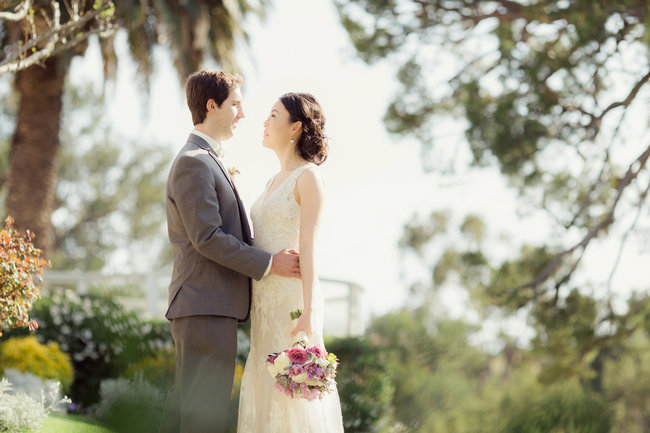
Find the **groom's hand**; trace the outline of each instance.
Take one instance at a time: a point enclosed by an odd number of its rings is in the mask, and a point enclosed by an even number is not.
[[[273,257],[272,266],[270,272],[276,275],[286,277],[301,278],[299,259],[299,253],[292,249],[286,249],[276,253]]]

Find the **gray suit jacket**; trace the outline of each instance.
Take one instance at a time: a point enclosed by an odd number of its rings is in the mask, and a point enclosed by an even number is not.
[[[169,290],[169,305],[166,315],[167,319],[199,315],[212,315],[232,317],[244,321],[249,318],[251,293],[251,278],[261,279],[269,263],[271,254],[252,247],[251,231],[244,207],[223,165],[207,142],[194,134],[190,134],[189,138],[172,163],[166,186],[166,206],[168,233],[173,257],[173,272]]]

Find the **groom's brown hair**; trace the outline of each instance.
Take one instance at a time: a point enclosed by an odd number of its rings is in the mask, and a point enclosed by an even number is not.
[[[201,124],[205,119],[207,112],[206,104],[209,99],[213,99],[219,107],[228,98],[230,91],[242,85],[243,81],[241,76],[232,74],[218,70],[203,70],[192,73],[187,79],[186,84],[186,93],[188,106],[192,115],[193,125]]]

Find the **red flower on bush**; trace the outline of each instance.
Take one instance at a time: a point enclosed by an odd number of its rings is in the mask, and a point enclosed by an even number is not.
[[[28,230],[24,236],[13,229],[13,220],[10,216],[5,219],[5,228],[0,233],[0,336],[2,331],[14,327],[27,327],[31,330],[37,328],[36,322],[29,319],[28,312],[31,308],[33,303],[40,297],[40,292],[34,281],[33,276],[42,274],[45,267],[49,267],[50,263],[41,257],[42,251],[34,246],[32,242],[35,235]]]

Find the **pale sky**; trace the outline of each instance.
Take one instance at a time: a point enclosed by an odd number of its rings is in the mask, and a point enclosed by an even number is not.
[[[265,22],[250,21],[248,28],[251,38],[250,46],[239,51],[245,79],[243,93],[246,118],[239,122],[235,137],[225,143],[227,165],[238,167],[237,186],[248,210],[267,182],[278,171],[279,165],[273,152],[261,146],[262,124],[275,100],[287,91],[304,91],[314,94],[321,103],[327,118],[326,131],[330,138],[330,159],[322,166],[327,188],[327,204],[321,233],[320,276],[354,281],[364,288],[362,313],[365,318],[386,312],[408,301],[406,282],[401,280],[398,242],[404,225],[416,211],[425,216],[433,209],[451,208],[458,219],[468,212],[481,213],[492,232],[521,231],[513,237],[540,240],[549,235],[541,218],[533,218],[522,224],[516,210],[515,193],[507,189],[503,180],[493,171],[468,172],[448,178],[422,172],[419,159],[420,149],[412,142],[400,142],[385,131],[382,121],[386,106],[397,90],[395,71],[388,62],[368,66],[357,58],[330,0],[279,0],[274,3]],[[174,154],[184,144],[193,125],[177,75],[164,51],[158,50],[150,100],[145,108],[138,95],[134,66],[126,54],[123,35],[117,35],[120,48],[118,75],[114,91],[108,94],[109,115],[120,134],[137,139],[158,140],[169,145]],[[85,58],[76,62],[71,77],[77,81],[95,77],[100,84],[101,62],[97,49],[91,49]],[[443,308],[455,316],[463,315],[464,297],[450,292]],[[465,145],[460,141],[446,144],[451,148]],[[405,278],[412,282],[414,274]]]

